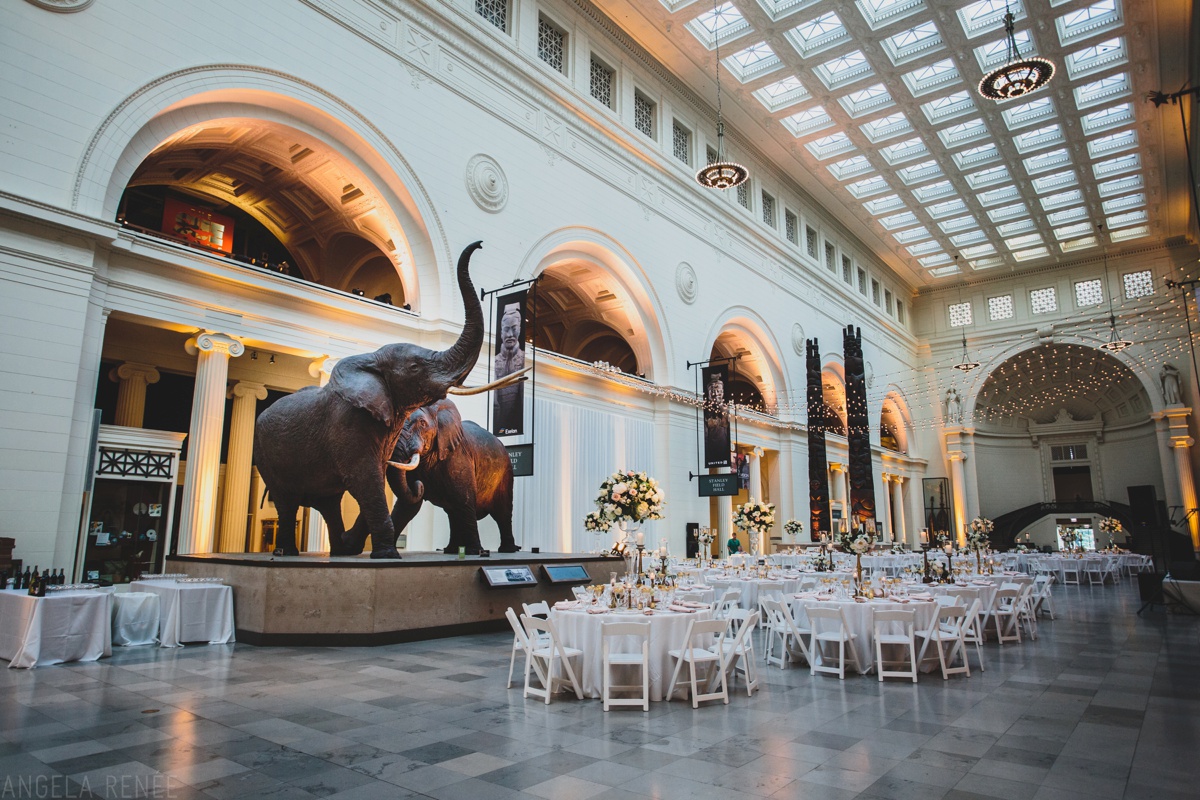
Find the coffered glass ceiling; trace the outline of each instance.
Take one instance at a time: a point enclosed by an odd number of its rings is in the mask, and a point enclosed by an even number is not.
[[[1155,233],[1146,198],[1158,192],[1142,160],[1148,132],[1146,104],[1138,101],[1155,81],[1153,59],[1131,57],[1131,38],[1143,39],[1147,20],[1128,24],[1123,0],[1011,0],[1020,55],[1050,57],[1059,69],[1048,89],[1001,104],[980,97],[975,90],[983,74],[1005,62],[1004,0],[724,0],[659,0],[673,24],[682,24],[690,34],[683,46],[701,58],[719,43],[723,66],[746,109],[760,107],[795,140],[797,156],[843,201],[850,214],[866,218],[900,258],[932,279],[994,268],[1054,261],[1112,242],[1129,242]]]

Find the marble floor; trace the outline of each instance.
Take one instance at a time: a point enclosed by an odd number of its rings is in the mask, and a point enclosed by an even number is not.
[[[806,669],[763,670],[764,686],[757,694],[694,710],[682,701],[603,713],[599,702],[557,698],[549,707],[504,688],[511,636],[495,634],[375,648],[317,649],[234,646],[120,649],[103,662],[0,672],[0,797],[325,798],[336,800],[419,797],[450,798],[730,798],[734,797],[1061,800],[1101,798],[1196,798],[1200,770],[1200,618],[1155,610],[1138,617],[1137,587],[1127,580],[1117,587],[1060,587],[1055,594],[1060,618],[1043,623],[1040,641],[985,649],[987,671],[967,679],[924,676],[918,685],[865,678],[810,677]]]

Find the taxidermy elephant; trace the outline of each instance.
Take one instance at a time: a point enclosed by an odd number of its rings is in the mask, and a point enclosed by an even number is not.
[[[276,555],[297,555],[295,529],[298,507],[307,505],[319,511],[328,525],[332,555],[352,551],[346,546],[339,501],[347,490],[360,505],[360,517],[373,540],[372,558],[399,558],[385,494],[385,469],[409,413],[444,397],[450,388],[461,384],[478,360],[484,334],[483,314],[467,269],[472,253],[483,245],[476,241],[462,250],[457,267],[458,283],[465,311],[465,325],[457,341],[447,350],[438,352],[409,343],[388,344],[373,353],[343,358],[335,367],[326,386],[305,388],[276,402],[260,414],[255,426],[254,455],[264,483],[279,512]],[[415,469],[420,459],[415,456],[403,469]]]
[[[463,420],[455,404],[450,399],[443,399],[411,413],[403,427],[392,456],[391,462],[405,464],[419,458],[419,466],[406,472],[391,466],[387,471],[387,480],[397,498],[391,516],[394,531],[399,534],[415,516],[425,500],[444,510],[449,517],[451,537],[444,553],[457,553],[460,546],[469,554],[476,554],[482,549],[478,529],[478,520],[490,515],[499,527],[501,543],[498,552],[519,552],[512,533],[513,473],[507,450],[499,439],[474,422]],[[347,545],[361,548],[367,533],[361,517],[347,536]]]

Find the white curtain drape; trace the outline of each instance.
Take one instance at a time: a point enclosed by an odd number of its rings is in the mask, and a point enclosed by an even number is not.
[[[635,469],[663,481],[666,475],[656,473],[653,423],[648,414],[643,417],[635,416],[638,412],[625,407],[612,412],[566,404],[538,398],[536,402],[537,419],[534,476],[515,478],[514,536],[525,551],[537,545],[544,552],[585,552],[612,543],[615,532],[598,536],[583,528],[583,517],[595,508],[594,500],[603,479],[618,469]],[[658,547],[657,522],[643,526],[647,547]]]

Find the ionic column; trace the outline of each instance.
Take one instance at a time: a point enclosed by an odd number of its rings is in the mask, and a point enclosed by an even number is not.
[[[955,522],[955,535],[959,545],[965,545],[965,519],[966,513],[964,453],[956,450],[947,453],[951,466],[952,499]]]
[[[761,459],[763,452],[761,448],[755,447],[748,455],[749,481],[748,493],[750,498],[758,502],[763,502]],[[758,555],[766,552],[766,539],[769,533],[765,533],[760,539],[758,552],[753,555]]]
[[[229,390],[228,396],[233,398],[228,451],[226,461],[224,488],[217,551],[227,553],[245,551],[245,538],[248,506],[250,499],[250,483],[256,403],[267,398],[267,391],[262,384],[242,381],[236,384]]]
[[[845,485],[842,477],[844,472],[842,464],[832,461],[828,466],[831,512],[834,505],[841,510],[841,520],[847,519],[844,500],[845,494]],[[831,527],[835,532],[841,523],[835,524],[831,521]]]
[[[245,349],[242,343],[224,334],[206,332],[189,339],[185,346],[188,352],[197,356],[197,367],[191,419],[188,438],[188,453],[183,493],[177,554],[212,553],[216,516],[216,506],[229,358],[242,355]]]
[[[718,543],[718,553],[725,552],[726,544],[733,534],[732,516],[733,512],[733,496],[722,495],[717,497],[717,519],[716,524]],[[717,471],[727,473],[732,472],[731,468]]]
[[[139,428],[143,426],[146,391],[147,385],[159,382],[160,374],[153,365],[133,362],[126,362],[110,371],[109,378],[119,384],[114,425]]]
[[[310,508],[309,513],[306,542],[304,550],[310,552],[328,552],[330,549],[327,526],[324,520],[316,510]],[[338,358],[323,358],[315,359],[309,366],[309,374],[313,377],[318,379],[318,385],[323,388],[328,382],[332,371],[338,362]]]
[[[905,516],[903,500],[903,476],[893,475],[891,484],[892,500],[892,511],[893,539],[902,541],[906,540],[906,533]]]
[[[1172,437],[1172,445],[1174,450],[1184,514],[1186,515],[1194,549],[1200,549],[1200,512],[1197,508],[1197,497],[1190,458],[1190,449],[1194,443],[1194,438],[1189,437]]]

